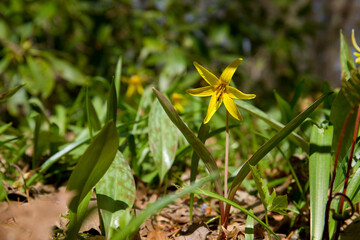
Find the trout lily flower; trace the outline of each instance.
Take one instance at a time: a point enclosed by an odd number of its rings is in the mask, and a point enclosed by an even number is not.
[[[355,37],[354,28],[352,31],[352,43],[357,52],[354,52],[354,54],[356,57],[355,62],[358,64],[360,64],[360,48],[357,43],[355,39]]]
[[[132,75],[129,79],[128,77],[124,77],[123,76],[122,81],[128,84],[128,88],[126,92],[126,97],[128,98],[132,97],[135,93],[136,92],[140,95],[142,94],[144,90],[142,85],[146,80],[145,78],[138,75]]]
[[[221,75],[219,79],[213,74],[209,71],[196,62],[193,63],[195,67],[201,76],[209,85],[204,87],[193,89],[187,90],[187,93],[194,96],[204,97],[211,96],[208,109],[207,114],[204,120],[204,124],[208,123],[211,118],[221,105],[223,101],[227,110],[234,118],[238,120],[242,120],[242,116],[238,110],[233,99],[252,99],[257,96],[254,94],[246,94],[240,91],[233,87],[229,86],[231,80],[238,66],[242,60],[242,57],[234,61],[228,66],[226,68]]]
[[[184,97],[182,94],[177,93],[173,93],[171,96],[171,99],[173,103],[173,105],[175,109],[176,110],[181,113],[184,113],[184,109],[183,105],[187,104],[188,102]]]

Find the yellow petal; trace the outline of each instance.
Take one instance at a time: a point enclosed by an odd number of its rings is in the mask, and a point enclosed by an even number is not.
[[[241,99],[252,99],[256,97],[256,95],[254,94],[246,94],[233,87],[229,86],[227,88],[228,95],[229,93],[230,98]]]
[[[357,44],[355,38],[354,28],[353,30],[352,28],[352,43],[355,49],[359,52],[360,52],[360,48]]]
[[[206,82],[210,85],[216,85],[219,81],[219,80],[216,76],[206,69],[196,62],[193,63],[199,73]]]
[[[233,99],[231,99],[229,95],[225,93],[223,96],[223,98],[224,104],[229,113],[236,119],[239,120],[243,120],[243,119],[234,102]]]
[[[204,97],[211,96],[214,92],[214,87],[210,86],[205,86],[207,87],[203,87],[194,89],[190,89],[185,92],[189,93],[190,95]]]
[[[220,81],[221,81],[227,85],[229,85],[230,82],[239,64],[241,63],[242,59],[243,58],[239,58],[237,59],[228,65],[221,75],[220,77]]]
[[[222,98],[221,97],[218,99],[215,93],[213,96],[212,94],[211,100],[210,100],[208,109],[207,114],[204,120],[204,124],[208,123],[211,118],[220,106],[222,102]]]
[[[137,92],[141,95],[142,94],[144,90],[142,85],[141,84],[137,84],[136,86]]]
[[[129,98],[133,95],[136,89],[133,85],[129,85],[126,93],[126,97]]]

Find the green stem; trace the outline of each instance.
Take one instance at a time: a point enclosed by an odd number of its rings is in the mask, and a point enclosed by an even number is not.
[[[227,110],[226,112],[226,141],[225,158],[225,164],[224,181],[224,197],[227,198],[228,193],[228,166],[229,148],[229,122],[228,124],[229,114]]]
[[[269,226],[268,219],[268,212],[265,208],[265,222],[267,226]],[[269,239],[271,239],[271,236],[269,231],[267,228],[268,238]]]

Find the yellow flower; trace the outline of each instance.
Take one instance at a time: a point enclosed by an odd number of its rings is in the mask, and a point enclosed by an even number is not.
[[[360,64],[360,48],[356,42],[355,37],[354,28],[352,31],[352,43],[354,47],[357,51],[358,52],[354,52],[354,54],[356,57],[355,62],[358,64]]]
[[[136,92],[141,95],[142,94],[144,90],[142,84],[142,83],[146,81],[146,79],[138,75],[133,75],[129,78],[128,77],[124,77],[123,76],[122,81],[128,84],[128,88],[126,93],[126,97],[129,98],[135,94],[135,92]]]
[[[204,97],[211,96],[208,109],[207,114],[204,120],[204,124],[208,123],[211,118],[223,102],[225,106],[228,111],[234,118],[238,120],[242,120],[242,116],[238,110],[233,99],[252,99],[257,96],[254,94],[245,94],[233,87],[229,86],[232,77],[238,66],[242,60],[241,58],[234,60],[229,66],[228,65],[221,75],[219,79],[213,74],[196,62],[193,63],[199,73],[202,77],[210,86],[187,90],[190,95]]]
[[[183,103],[184,105],[188,103],[188,102],[184,97],[182,94],[177,93],[173,93],[171,96],[171,99],[173,103],[174,108],[181,113],[184,113],[184,110]]]

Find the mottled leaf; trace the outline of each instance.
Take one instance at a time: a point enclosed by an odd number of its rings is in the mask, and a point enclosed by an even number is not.
[[[126,223],[129,216],[129,211],[133,206],[135,199],[135,193],[136,191],[134,179],[129,164],[121,152],[117,151],[115,158],[111,165],[105,174],[96,185],[96,190],[98,206],[100,210],[104,225],[107,239],[111,238],[114,229],[123,228]]]
[[[163,109],[160,104],[159,101],[155,100],[151,109],[149,116],[149,141],[150,149],[152,154],[160,176],[161,182],[166,174],[171,167],[174,161],[176,155],[178,142],[178,133],[177,129],[168,117]]]

